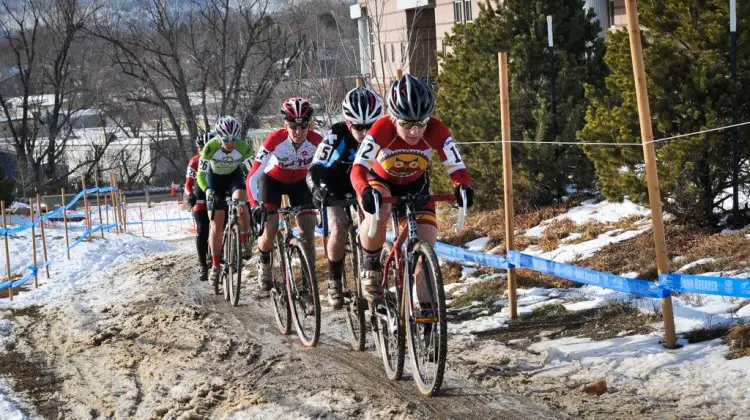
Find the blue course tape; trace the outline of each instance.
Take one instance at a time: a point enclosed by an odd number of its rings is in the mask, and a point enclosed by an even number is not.
[[[508,256],[509,262],[515,266],[529,269],[546,274],[552,275],[574,281],[643,297],[656,298],[670,297],[669,291],[662,288],[654,282],[638,279],[633,279],[600,272],[585,268],[552,261],[520,253],[516,251],[509,251]]]
[[[442,257],[458,260],[477,263],[486,266],[502,269],[509,269],[509,262],[502,256],[473,251],[454,246],[439,242],[436,242],[434,248],[435,252]]]
[[[38,267],[32,266],[28,266],[27,268],[30,272],[20,279],[16,280],[8,281],[0,284],[0,290],[3,290],[9,287],[17,288],[25,284],[37,275],[38,271],[51,265],[50,260],[44,264]]]
[[[737,297],[750,298],[750,279],[729,278],[676,274],[663,274],[659,276],[659,285],[674,292],[689,293],[706,294]]]

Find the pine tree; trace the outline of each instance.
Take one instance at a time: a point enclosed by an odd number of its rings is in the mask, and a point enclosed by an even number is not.
[[[750,50],[747,46],[748,35],[741,36],[738,51],[738,85],[734,86],[730,78],[728,1],[720,0],[647,0],[639,2],[639,17],[642,28],[642,36],[654,137],[658,139],[680,133],[688,133],[729,124],[731,120],[732,94],[736,94],[740,110],[739,121],[747,121],[750,116],[750,90],[741,88],[747,85],[750,73],[741,67],[749,64]],[[695,136],[656,143],[657,161],[663,203],[666,211],[682,219],[702,224],[712,224],[716,221],[715,210],[728,196],[731,178],[731,130],[725,130]],[[586,114],[587,125],[578,133],[583,141],[594,142],[639,143],[640,133],[627,30],[621,30],[607,36],[605,61],[610,71],[603,86],[588,86],[586,96],[592,102]],[[596,169],[598,182],[607,199],[620,199],[626,196],[647,204],[647,192],[641,147],[592,147],[584,148]],[[749,28],[750,5],[738,1],[738,28]],[[742,129],[739,137],[747,142],[748,130]],[[746,163],[749,149],[743,148],[741,158]]]
[[[598,35],[600,27],[592,12],[585,10],[583,0],[506,0],[499,4],[480,4],[480,13],[472,24],[456,25],[445,41],[451,52],[445,55],[440,54],[442,70],[437,79],[437,114],[451,129],[458,142],[501,141],[498,80],[498,51],[509,51],[511,139],[532,144],[513,144],[514,188],[520,204],[531,206],[546,204],[565,195],[568,187],[584,188],[593,185],[593,167],[578,146],[539,144],[533,142],[575,142],[577,130],[583,127],[587,101],[584,96],[584,82],[595,87],[603,82],[603,42]],[[502,194],[502,157],[500,144],[464,145],[460,148],[475,183],[479,205],[496,206]],[[551,111],[551,62],[547,45],[546,15],[553,15],[555,48],[555,66],[557,70],[557,105],[555,116]],[[433,174],[433,183],[444,186],[445,178]]]

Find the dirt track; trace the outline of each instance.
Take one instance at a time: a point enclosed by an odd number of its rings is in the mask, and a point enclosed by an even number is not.
[[[231,307],[219,296],[214,296],[206,283],[199,283],[191,252],[174,252],[123,266],[116,275],[144,280],[143,295],[134,300],[103,307],[91,306],[78,311],[75,304],[58,308],[44,308],[9,311],[13,319],[16,340],[0,361],[15,383],[15,392],[25,392],[39,414],[47,418],[224,418],[241,409],[236,418],[352,418],[557,418],[565,416],[523,397],[508,395],[466,381],[449,371],[441,397],[422,398],[407,373],[405,381],[391,382],[385,377],[380,360],[372,351],[357,353],[347,346],[342,313],[325,312],[320,346],[305,350],[293,336],[280,336],[271,315],[270,302],[243,297],[240,307]]]

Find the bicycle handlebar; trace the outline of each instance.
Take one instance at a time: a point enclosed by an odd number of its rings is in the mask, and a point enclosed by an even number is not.
[[[379,195],[375,195],[375,206],[376,210],[375,215],[370,224],[368,231],[368,236],[372,239],[377,231],[377,224],[380,219],[380,208],[381,203],[390,204],[397,204],[401,202],[428,201],[437,202],[441,201],[446,202],[456,201],[454,194],[408,194],[404,196],[394,197],[380,197]],[[463,192],[462,199],[463,197],[464,213],[466,210],[466,201],[465,192]]]

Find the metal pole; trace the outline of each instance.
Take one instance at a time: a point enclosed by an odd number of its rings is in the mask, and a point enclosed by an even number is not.
[[[509,101],[508,62],[508,52],[498,52],[499,70],[500,104],[502,143],[503,169],[504,197],[505,233],[506,245],[506,251],[510,251],[514,249],[514,210],[513,201],[512,168],[510,118]],[[509,267],[507,277],[507,287],[509,304],[508,307],[509,317],[513,319],[517,318],[517,306],[516,279],[514,267]]]
[[[50,278],[49,266],[47,265],[48,259],[46,243],[46,238],[43,221],[41,219],[41,210],[40,211],[40,226],[43,245],[43,254],[46,273],[47,280]],[[37,193],[36,198],[38,208],[41,209],[41,200],[39,193]]]
[[[32,234],[31,236],[32,240],[33,264],[35,270],[35,274],[34,285],[36,289],[38,286],[38,271],[36,271],[37,267],[37,253],[35,235],[34,217],[33,200],[29,199],[31,220],[32,224],[31,228]]]
[[[63,187],[61,190],[62,203],[65,233],[67,259],[70,260],[69,239],[68,229],[67,210],[65,209],[66,205],[65,200],[65,190]]]
[[[552,27],[552,15],[547,15],[548,45],[548,53],[550,64],[550,77],[551,99],[552,125],[552,134],[554,139],[557,134],[556,107],[556,98],[557,94],[556,89],[556,69],[555,62],[554,45]]]
[[[8,281],[12,280],[12,275],[10,259],[9,252],[9,245],[8,238],[7,234],[4,235],[5,253],[6,259],[7,275]],[[6,215],[5,210],[5,202],[3,199],[0,203],[0,211],[2,214],[2,221],[3,229],[7,229]],[[9,287],[9,297],[12,302],[13,296],[12,291],[12,287]]]
[[[657,266],[659,275],[669,273],[669,267],[667,258],[662,209],[656,161],[655,149],[652,142],[653,136],[645,67],[643,59],[640,29],[637,8],[637,0],[626,0],[625,2],[635,86],[639,115],[639,119],[647,179]],[[662,299],[662,309],[665,331],[664,346],[671,349],[675,347],[675,327],[671,296]]]
[[[731,75],[733,87],[732,98],[732,125],[737,124],[738,115],[737,110],[737,95],[735,89],[737,85],[737,56],[736,52],[737,48],[736,15],[736,0],[730,0],[730,34],[731,68]],[[733,212],[736,225],[739,223],[738,217],[739,215],[739,193],[738,189],[739,181],[739,156],[738,127],[734,126],[732,129],[732,177],[733,203]]]

